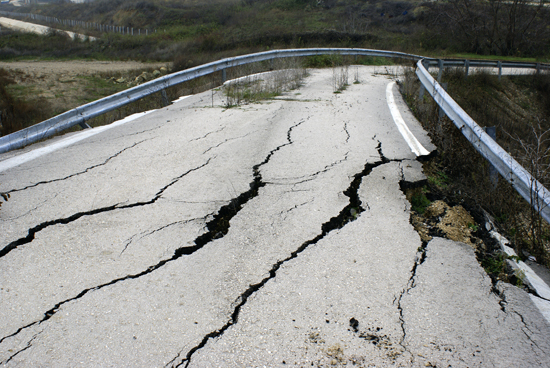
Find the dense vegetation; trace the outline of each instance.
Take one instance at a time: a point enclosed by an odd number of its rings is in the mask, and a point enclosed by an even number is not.
[[[28,56],[55,57],[82,57],[170,61],[180,57],[180,67],[187,67],[224,56],[274,48],[323,46],[363,47],[429,54],[475,53],[481,55],[497,55],[528,56],[544,60],[550,55],[550,11],[543,7],[525,3],[521,0],[509,1],[499,0],[489,1],[453,0],[442,2],[359,0],[215,0],[205,1],[183,0],[99,0],[86,4],[55,4],[16,8],[2,4],[0,9],[53,16],[62,19],[68,19],[152,30],[148,36],[126,36],[111,34],[91,33],[101,39],[97,42],[76,42],[52,33],[46,43],[40,36],[12,34],[0,38],[0,59],[10,59]]]

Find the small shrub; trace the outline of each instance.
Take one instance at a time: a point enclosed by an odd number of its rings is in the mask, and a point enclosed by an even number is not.
[[[241,80],[227,83],[224,87],[224,92],[227,98],[226,103],[226,107],[230,107],[237,106],[245,102],[254,102],[275,97],[286,91],[298,88],[301,84],[303,79],[307,74],[307,69],[299,67],[299,63],[295,60],[288,60],[284,59],[274,62],[276,70],[266,75],[254,76],[248,76]],[[240,67],[241,70],[249,69],[248,75],[254,74],[250,71],[251,65]]]
[[[343,65],[343,57],[340,55],[314,55],[305,58],[304,66],[307,68],[317,68],[332,67],[336,66]]]
[[[427,208],[431,203],[431,201],[426,197],[425,193],[421,192],[420,193],[412,195],[411,200],[411,204],[412,210],[420,214],[424,214],[424,213]]]

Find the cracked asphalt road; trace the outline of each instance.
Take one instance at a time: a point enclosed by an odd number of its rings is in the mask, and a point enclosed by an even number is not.
[[[507,284],[492,285],[467,245],[437,238],[424,246],[409,222],[409,207],[399,183],[423,180],[421,166],[396,128],[385,100],[389,76],[374,73],[374,67],[359,67],[360,83],[351,85],[341,94],[332,93],[332,70],[313,70],[303,87],[277,99],[225,110],[221,93],[205,92],[0,173],[0,190],[12,194],[0,211],[0,361],[4,366],[85,367],[142,367],[343,366],[496,366],[550,366],[550,329],[525,292]],[[408,126],[427,149],[434,149],[425,132],[402,110]],[[7,160],[19,151],[0,157]]]

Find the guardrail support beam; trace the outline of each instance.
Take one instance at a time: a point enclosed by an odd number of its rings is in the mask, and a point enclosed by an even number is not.
[[[499,70],[498,75],[498,80],[501,81],[502,73],[502,62],[500,61],[498,61],[497,66]]]
[[[169,100],[165,89],[162,89],[161,92],[162,103],[163,107],[170,105],[170,101]]]
[[[437,78],[437,80],[440,84],[441,82],[441,81],[443,73],[444,65],[444,61],[442,59],[438,59],[438,66],[439,70]]]
[[[227,78],[227,76],[226,69],[222,69],[221,71],[222,75],[222,81],[221,81],[223,85],[226,82]]]
[[[91,126],[85,122],[81,122],[80,124],[79,122],[79,126],[83,129],[91,129]]]
[[[498,172],[496,168],[489,162],[489,177],[494,189],[496,189],[496,188],[498,184]],[[484,127],[485,132],[496,142],[496,129],[495,125],[490,127]]]
[[[467,78],[469,73],[470,62],[469,60],[465,60],[464,62],[465,70],[465,78]]]

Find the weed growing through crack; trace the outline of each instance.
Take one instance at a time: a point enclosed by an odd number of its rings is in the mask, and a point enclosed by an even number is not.
[[[426,196],[426,192],[422,189],[424,188],[417,188],[420,190],[416,190],[414,194],[413,193],[410,200],[411,204],[411,209],[416,212],[423,215],[427,208],[431,203],[431,202]]]
[[[333,75],[332,79],[333,87],[333,93],[340,93],[346,89],[349,85],[348,81],[349,75],[349,65],[344,65],[346,66],[333,67]]]
[[[360,83],[359,73],[359,69],[356,65],[355,69],[354,78],[354,82],[352,83],[356,84],[360,84],[361,82]]]
[[[225,83],[223,90],[226,97],[225,107],[229,108],[241,105],[243,103],[251,103],[276,97],[287,91],[299,88],[302,84],[303,80],[307,75],[307,70],[303,67],[295,60],[278,60],[274,62],[276,70],[259,74],[245,73],[250,75],[231,81]],[[245,65],[243,68],[249,67]]]

